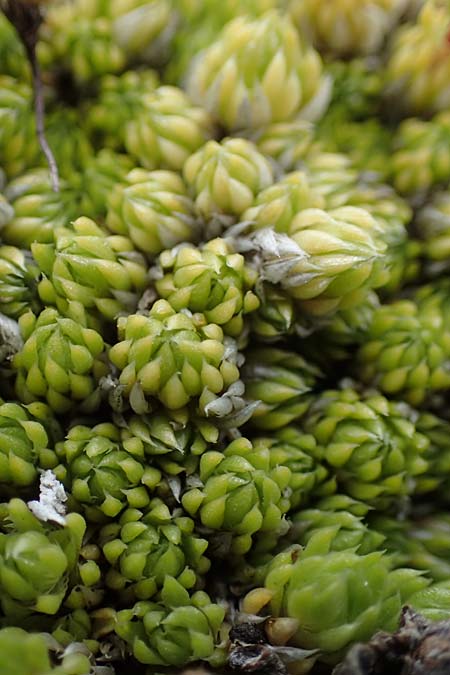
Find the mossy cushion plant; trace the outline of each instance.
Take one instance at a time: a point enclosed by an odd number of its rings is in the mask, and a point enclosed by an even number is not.
[[[213,675],[236,673],[376,675],[386,659],[392,672],[447,672],[450,601],[450,527],[448,513],[450,474],[450,151],[450,0],[275,0],[0,0],[0,675],[162,675],[206,668]],[[33,62],[34,37],[39,68]]]

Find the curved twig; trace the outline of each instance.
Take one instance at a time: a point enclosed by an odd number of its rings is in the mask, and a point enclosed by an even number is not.
[[[59,174],[56,161],[45,134],[45,109],[41,73],[36,51],[39,28],[43,20],[42,14],[39,5],[21,0],[0,0],[0,8],[16,30],[24,46],[31,67],[34,96],[34,105],[38,140],[49,166],[52,187],[55,192],[59,192]]]

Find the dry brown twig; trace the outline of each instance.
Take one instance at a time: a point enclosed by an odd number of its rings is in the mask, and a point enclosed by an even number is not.
[[[48,143],[45,133],[45,111],[43,89],[41,73],[36,51],[39,29],[43,19],[39,1],[33,0],[0,0],[0,8],[16,30],[24,46],[31,67],[34,97],[37,136],[42,150],[46,158],[49,167],[52,186],[55,192],[59,192],[59,177],[58,168],[52,151]]]

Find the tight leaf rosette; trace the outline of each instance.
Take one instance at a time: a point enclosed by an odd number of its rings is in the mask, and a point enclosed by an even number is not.
[[[129,119],[134,119],[143,109],[143,95],[154,91],[159,86],[159,79],[156,71],[149,69],[127,70],[120,75],[108,75],[100,79],[98,97],[88,109],[86,120],[88,130],[101,146],[119,150],[123,142],[123,136],[118,134],[118,130],[123,128]]]
[[[75,80],[80,84],[93,81],[103,74],[121,72],[127,64],[139,62],[159,65],[166,60],[168,48],[178,19],[171,0],[132,0],[104,3],[88,3],[83,0],[78,0],[73,3],[63,3],[50,6],[42,32],[44,44],[40,44],[40,57],[46,63],[54,67],[62,65],[73,73]]]
[[[157,300],[147,316],[136,314],[120,318],[118,322],[119,341],[110,349],[109,358],[119,371],[119,386],[135,412],[139,414],[146,412],[152,402],[160,401],[168,410],[176,410],[184,407],[191,401],[197,405],[200,413],[207,416],[209,408],[217,399],[226,394],[228,388],[239,380],[239,371],[234,359],[234,351],[226,347],[222,330],[217,324],[208,324],[202,315],[197,316],[182,312],[176,312],[166,300]]]
[[[5,245],[0,247],[0,312],[15,319],[28,310],[39,311],[41,307],[37,295],[38,270],[27,253],[15,247]]]
[[[94,661],[87,647],[81,643],[71,645],[67,650],[47,633],[31,632],[15,626],[8,626],[0,630],[0,651],[2,655],[1,675],[84,675],[90,672]],[[52,665],[56,661],[58,665]]]
[[[165,580],[168,576],[175,578],[184,587],[189,589],[195,586],[196,582],[209,568],[210,564],[204,554],[208,546],[207,540],[199,537],[194,533],[194,522],[178,509],[172,514],[166,504],[157,497],[151,501],[146,510],[130,509],[124,511],[119,520],[103,527],[100,533],[100,540],[103,552],[110,566],[105,578],[106,585],[126,598],[136,600],[147,600],[163,587]]]
[[[292,0],[290,7],[293,18],[298,25],[302,33],[319,49],[339,56],[360,55],[372,54],[377,52],[401,16],[409,0],[335,0],[331,6],[326,0]]]
[[[179,171],[188,157],[213,136],[213,126],[209,114],[202,108],[195,106],[183,91],[175,87],[166,86],[158,88],[142,97],[142,106],[138,114],[127,121],[122,132],[124,145],[127,152],[143,166],[150,170],[162,168]]]
[[[77,425],[71,428],[65,440],[57,445],[57,452],[62,464],[57,468],[57,475],[64,483],[75,500],[83,506],[87,515],[90,520],[105,520],[105,516],[112,519],[128,506],[135,508],[145,508],[150,502],[150,492],[159,482],[161,475],[158,469],[146,465],[142,443],[132,437],[121,442],[119,429],[111,423],[102,423],[92,427]]]
[[[113,232],[128,236],[138,249],[149,256],[153,256],[180,243],[198,239],[200,224],[196,215],[193,201],[188,195],[186,186],[181,177],[175,172],[161,170],[148,172],[143,170],[135,169],[128,174],[123,182],[115,187],[108,199],[108,210],[106,220],[107,227]]]
[[[0,602],[4,615],[13,621],[18,621],[34,613],[53,615],[57,613],[63,602],[69,587],[70,576],[75,571],[86,525],[82,516],[76,513],[70,513],[65,517],[63,526],[40,522],[21,499],[13,499],[7,504],[3,504],[0,510],[1,525],[0,542],[0,581],[1,597]]]
[[[273,343],[279,341],[293,332],[295,321],[295,305],[293,299],[284,291],[274,284],[267,282],[257,284],[255,291],[259,301],[259,308],[250,315],[250,330],[252,335],[263,342],[268,343]]]
[[[24,47],[14,27],[3,14],[0,17],[0,72],[26,82],[30,79],[30,66],[26,56]]]
[[[448,514],[436,511],[429,515],[418,519],[402,519],[374,514],[370,521],[371,530],[384,535],[384,542],[383,546],[392,558],[396,566],[407,566],[418,570],[422,570],[435,581],[448,581],[450,570],[450,524]]]
[[[254,141],[261,153],[274,159],[281,168],[285,171],[294,171],[301,163],[311,148],[313,140],[314,128],[311,122],[300,119],[295,119],[291,121],[272,123],[250,134],[250,138]]]
[[[17,373],[16,390],[19,399],[25,403],[42,400],[46,400],[54,412],[61,414],[77,409],[87,412],[91,412],[97,409],[101,401],[99,381],[107,372],[104,340],[97,331],[86,327],[86,320],[82,311],[77,315],[77,320],[60,315],[56,309],[47,308],[37,316],[29,312],[20,317],[19,322],[24,340],[23,348],[14,357],[13,364]]]
[[[270,437],[258,437],[252,440],[255,446],[269,447],[271,459],[274,465],[285,466],[291,470],[291,476],[289,485],[291,492],[289,498],[292,509],[297,509],[313,498],[333,494],[336,489],[336,479],[332,471],[325,467],[323,448],[319,447],[313,435],[304,433],[299,427],[290,425],[278,430]]]
[[[386,292],[392,293],[408,282],[417,279],[419,268],[420,243],[409,236],[407,228],[412,219],[412,210],[407,202],[403,199],[389,186],[372,180],[365,182],[359,178],[347,156],[339,153],[312,153],[305,163],[304,168],[313,194],[319,192],[326,209],[331,209],[332,214],[355,208],[365,210],[374,220],[371,232],[384,256],[381,262],[382,272],[376,286]],[[257,218],[256,224],[260,225]]]
[[[314,508],[304,509],[293,515],[291,529],[288,535],[290,540],[300,544],[305,547],[316,533],[332,529],[333,535],[329,543],[331,551],[342,551],[351,550],[355,551],[361,556],[385,548],[384,542],[385,538],[383,534],[371,529],[364,518],[344,509],[335,511],[326,508],[322,508],[320,503]]]
[[[219,665],[224,659],[217,645],[219,634],[225,614],[223,607],[212,602],[206,593],[198,591],[191,595],[179,582],[169,576],[166,579],[158,602],[140,601],[133,608],[118,611],[114,630],[128,645],[133,655],[139,662],[147,665],[182,666],[192,661],[203,660]]]
[[[417,490],[418,494],[438,494],[440,500],[447,503],[450,469],[450,423],[445,419],[426,411],[420,413],[415,421],[416,429],[428,438],[429,444],[425,456],[429,465],[426,473],[422,475],[418,481]]]
[[[332,546],[338,527],[319,529],[310,539],[305,549],[295,546],[285,550],[273,559],[266,568],[264,586],[250,591],[243,601],[243,610],[252,613],[267,603],[267,611],[274,617],[290,618],[298,623],[289,642],[297,647],[320,650],[319,660],[329,663],[336,663],[353,642],[367,640],[378,630],[394,630],[398,622],[402,605],[411,594],[426,587],[429,582],[416,571],[409,569],[390,570],[390,559],[378,550],[361,556],[352,548],[341,550],[333,550]]]
[[[284,516],[290,506],[288,494],[291,472],[287,466],[278,465],[271,455],[269,447],[263,445],[255,446],[246,438],[240,438],[231,442],[223,452],[209,451],[201,455],[198,475],[201,485],[186,491],[182,497],[182,506],[192,516],[199,519],[202,525],[210,531],[220,531],[219,549],[222,553],[243,554],[249,551],[252,545],[252,536],[258,533],[280,536],[286,531],[287,525]]]
[[[147,270],[144,258],[137,252],[128,238],[118,235],[105,236],[105,232],[89,218],[81,217],[74,222],[71,229],[57,230],[55,234],[55,244],[32,244],[33,255],[40,269],[45,276],[39,285],[39,295],[46,304],[56,305],[61,312],[65,313],[68,301],[80,302],[89,312],[96,311],[107,320],[114,321],[117,315],[126,310],[133,311],[137,305],[139,294],[145,287]]]
[[[448,108],[450,97],[449,75],[450,71],[450,51],[448,37],[450,22],[450,9],[446,0],[429,0],[424,5],[416,22],[410,24],[406,23],[395,35],[386,69],[386,95],[394,101],[394,105],[400,108],[400,112],[412,115],[428,115]]]
[[[254,199],[259,192],[272,184],[274,179],[272,166],[266,157],[261,154],[253,143],[241,138],[226,138],[220,142],[210,141],[188,158],[183,168],[183,174],[186,182],[193,194],[196,208],[201,216],[208,220],[224,216],[239,218],[253,203]]]
[[[251,419],[251,423],[254,427],[271,430],[281,428],[287,424],[301,418],[307,410],[311,402],[311,393],[322,373],[312,364],[308,363],[298,354],[291,351],[270,347],[258,347],[249,350],[242,371],[242,377],[246,387],[246,395],[248,399],[261,402],[254,412]]]
[[[345,309],[357,305],[367,294],[369,290],[382,284],[385,277],[382,262],[386,244],[379,239],[380,226],[365,209],[348,206],[328,212],[315,208],[309,208],[299,212],[292,220],[287,234],[279,234],[268,228],[257,230],[249,237],[253,245],[263,278],[277,284],[295,299],[300,309],[308,315],[318,317],[333,313],[340,308]]]
[[[306,172],[310,186],[324,199],[325,209],[335,209],[348,205],[348,193],[358,185],[359,173],[350,157],[346,153],[325,151],[320,144],[315,143],[298,168]]]
[[[243,14],[256,18],[266,11],[275,7],[279,4],[278,0],[247,0],[244,6],[239,0],[226,0],[218,4],[216,0],[193,0],[178,0],[177,5],[181,20],[174,37],[170,59],[164,75],[167,80],[178,84],[183,83],[193,54],[197,54],[202,49],[211,45],[226,23]]]
[[[111,13],[113,20],[113,33],[115,41],[124,50],[128,62],[138,61],[155,66],[160,65],[166,61],[170,53],[169,48],[178,23],[178,16],[174,10],[177,5],[173,0],[126,0],[126,2],[111,3]]]
[[[106,147],[95,154],[93,153],[84,159],[82,170],[71,177],[71,184],[76,188],[79,207],[79,212],[93,219],[106,217],[109,196],[117,183],[122,183],[135,164],[127,155],[115,152]]]
[[[417,214],[415,222],[415,232],[420,239],[422,244],[423,266],[425,273],[428,277],[434,277],[445,275],[450,268],[450,193],[446,191],[435,192],[430,200]]]
[[[58,461],[52,446],[59,433],[59,426],[47,405],[38,401],[27,405],[11,402],[0,403],[0,482],[3,494],[31,486],[36,482],[39,469],[52,469],[57,465]]]
[[[207,321],[221,326],[225,334],[238,338],[243,331],[245,315],[257,309],[259,305],[258,297],[251,290],[256,280],[256,272],[246,265],[244,257],[240,253],[235,253],[230,245],[223,239],[214,239],[199,249],[193,246],[185,246],[169,251],[164,251],[159,258],[159,269],[154,271],[155,289],[160,297],[166,299],[177,312],[183,309],[203,313]]]
[[[285,175],[282,179],[266,189],[259,192],[253,206],[245,211],[242,217],[243,221],[251,221],[255,228],[273,227],[278,232],[288,232],[293,219],[302,210],[308,208],[323,208],[326,200],[311,187],[306,171],[296,171]]]
[[[379,508],[389,507],[392,503],[414,492],[416,480],[427,471],[428,465],[425,455],[429,442],[425,436],[416,431],[414,424],[410,420],[409,408],[403,404],[392,402],[374,391],[360,396],[354,389],[346,388],[342,390],[329,390],[319,395],[312,405],[303,424],[303,429],[314,436],[328,466],[334,471],[339,488],[348,495]]]
[[[76,83],[80,85],[84,85],[100,76],[111,73],[118,73],[124,69],[126,60],[124,52],[114,39],[112,21],[104,16],[96,16],[86,17],[82,9],[76,4],[64,3],[53,5],[46,16],[40,49],[40,55],[42,62],[48,67],[64,67],[67,71],[71,72]]]
[[[329,80],[324,76],[320,56],[312,47],[300,40],[299,36],[290,20],[273,11],[269,11],[253,21],[247,17],[238,17],[226,25],[217,40],[193,59],[187,78],[187,89],[194,101],[205,106],[227,131],[258,128],[273,122],[283,122],[299,115],[307,119],[315,119],[321,115],[327,102],[330,86]]]
[[[409,282],[415,281],[419,274],[420,263],[418,258],[421,252],[421,244],[412,237],[407,228],[412,219],[412,210],[408,203],[403,199],[389,186],[379,183],[365,185],[361,183],[349,189],[347,198],[348,204],[368,211],[375,219],[379,227],[378,239],[386,245],[384,257],[384,274],[385,278],[379,288],[381,293],[393,293],[399,290]]]
[[[447,110],[436,115],[431,120],[423,120],[415,118],[408,118],[399,125],[395,138],[394,151],[391,158],[390,167],[390,177],[395,187],[400,193],[412,196],[416,193],[425,194],[431,189],[437,186],[446,184],[450,179],[450,153],[449,149],[450,133],[450,115]]]
[[[219,437],[219,430],[206,419],[198,417],[194,419],[189,415],[181,415],[159,410],[146,415],[134,415],[121,419],[120,428],[122,441],[131,438],[138,439],[142,442],[144,451],[149,459],[166,455],[172,458],[176,457],[180,459],[188,455],[199,456],[207,449],[210,444],[215,444]]]
[[[88,112],[88,125],[105,145],[117,150],[125,149],[131,158],[147,169],[166,169],[179,171],[188,157],[213,136],[214,130],[211,118],[207,111],[195,105],[181,89],[171,86],[158,86],[157,75],[152,71],[129,71],[118,77],[110,76],[103,80],[99,99]]]
[[[54,241],[55,231],[59,228],[69,226],[70,222],[78,216],[78,197],[75,189],[64,180],[60,180],[58,193],[53,190],[48,169],[39,168],[28,171],[17,177],[8,184],[5,193],[14,210],[14,215],[2,230],[2,240],[7,244],[29,249],[34,242],[50,243]]]
[[[324,319],[311,334],[306,336],[299,344],[301,352],[306,358],[321,367],[325,373],[332,372],[332,368],[339,362],[350,360],[355,349],[364,342],[375,312],[381,304],[375,291],[371,291],[359,304],[348,309],[340,310],[333,315]]]
[[[39,156],[39,148],[37,143],[35,123],[33,115],[32,102],[32,88],[27,84],[7,75],[0,74],[0,117],[1,121],[0,140],[0,151],[2,159],[2,167],[9,178],[16,176],[35,164]]]
[[[423,286],[412,299],[398,300],[388,305],[382,305],[374,313],[363,342],[357,354],[357,374],[364,382],[375,386],[388,395],[398,396],[413,405],[418,406],[431,399],[433,395],[446,390],[450,384],[450,373],[448,365],[450,352],[450,304],[448,298],[448,284],[444,281],[442,285]]]

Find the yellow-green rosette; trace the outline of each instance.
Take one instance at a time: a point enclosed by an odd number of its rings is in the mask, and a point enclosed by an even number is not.
[[[143,444],[138,439],[130,438],[122,441],[119,430],[113,423],[101,423],[91,427],[76,424],[69,431],[65,440],[58,444],[56,449],[62,463],[56,470],[58,476],[63,482],[74,499],[81,505],[90,521],[103,521],[116,517],[126,508],[146,508],[150,502],[150,492],[159,482],[161,475],[158,469],[146,465]]]
[[[333,544],[339,527],[331,527],[318,530],[310,539],[306,547],[292,546],[274,557],[265,570],[263,587],[251,590],[243,600],[243,611],[253,614],[262,608],[274,618],[291,619],[290,644],[305,649],[319,649],[318,659],[326,663],[337,663],[352,643],[367,640],[378,630],[393,631],[397,626],[402,606],[408,597],[426,587],[430,583],[416,571],[408,568],[392,570],[389,557],[377,550],[362,556],[354,548],[333,551]]]
[[[86,527],[86,523],[83,517],[76,513],[71,513],[64,517],[63,524],[43,523],[34,515],[22,500],[15,498],[8,503],[2,505],[0,511],[1,526],[0,541],[0,572],[1,604],[4,615],[12,622],[19,622],[34,613],[42,615],[56,615],[66,596],[71,573],[75,571]]]
[[[17,319],[22,314],[29,310],[39,311],[41,307],[37,295],[38,271],[31,258],[26,252],[13,246],[0,246],[0,311],[7,316]]]
[[[13,402],[5,402],[0,404],[0,483],[2,487],[2,494],[6,494],[34,486],[37,480],[39,469],[43,470],[52,469],[57,465],[57,457],[53,448],[54,441],[58,439],[60,429],[49,407],[45,403],[37,402],[26,405]]]
[[[450,136],[450,114],[445,111],[436,115],[429,120],[423,120],[416,118],[408,118],[399,125],[395,140],[390,169],[391,179],[395,187],[400,193],[410,196],[427,194],[431,189],[441,185],[445,185],[450,179],[450,153],[448,149]]]
[[[160,268],[155,270],[155,288],[159,296],[167,300],[177,312],[183,309],[203,313],[207,321],[221,326],[226,334],[238,338],[243,331],[245,316],[258,308],[259,302],[252,289],[256,281],[256,273],[246,264],[243,255],[234,252],[232,248],[225,240],[218,238],[210,241],[200,249],[188,245],[172,251],[164,251],[159,258]]]
[[[447,110],[450,100],[449,74],[450,70],[450,47],[448,36],[450,25],[450,9],[446,0],[428,0],[424,5],[416,21],[411,24],[407,23],[395,33],[386,67],[386,82],[385,93],[389,100],[389,104],[394,105],[401,114],[412,115],[428,115]]]
[[[290,9],[293,18],[302,33],[320,50],[339,56],[354,56],[371,54],[377,52],[400,18],[407,5],[408,0],[336,0],[331,4],[325,0],[291,0]]]
[[[258,193],[253,206],[246,210],[242,216],[242,220],[251,222],[253,228],[273,227],[278,232],[288,232],[294,217],[301,211],[307,208],[323,208],[326,200],[311,185],[307,173],[303,171],[296,171],[285,175],[282,179]]]
[[[181,170],[185,161],[209,139],[213,136],[213,127],[211,118],[206,110],[194,104],[182,90],[172,86],[164,86],[142,96],[139,112],[127,121],[121,133],[126,152],[144,167],[150,170],[163,168],[177,171]]]
[[[171,54],[171,42],[178,25],[177,3],[172,0],[117,0],[111,3],[110,9],[113,22],[112,28],[114,41],[124,52],[129,63],[137,62],[149,64],[155,67],[163,64]]]
[[[242,376],[246,389],[246,397],[251,400],[259,401],[259,405],[254,412],[250,421],[253,426],[260,429],[273,430],[281,428],[294,421],[301,418],[307,410],[311,402],[311,393],[321,375],[319,369],[312,364],[307,362],[301,355],[289,350],[270,346],[251,348],[248,351],[242,371]]]
[[[370,392],[360,395],[350,387],[342,390],[327,390],[317,397],[309,409],[302,426],[304,430],[314,436],[323,455],[325,464],[335,473],[337,484],[341,491],[352,497],[379,508],[387,508],[415,491],[416,483],[428,469],[426,454],[429,443],[427,437],[417,431],[408,408],[405,404],[392,402],[377,392]]]
[[[328,101],[330,82],[324,75],[320,56],[309,44],[301,40],[289,18],[274,11],[270,11],[254,20],[245,16],[236,18],[225,26],[218,39],[193,59],[186,83],[187,90],[195,102],[204,106],[227,131],[258,128],[268,124],[287,121],[299,115],[307,119],[315,119],[321,115]]]
[[[414,224],[414,232],[421,241],[421,251],[424,259],[423,266],[426,276],[433,277],[445,275],[449,269],[450,261],[450,194],[447,190],[435,193],[427,204],[418,211]]]
[[[223,216],[238,218],[252,205],[257,194],[272,184],[274,180],[274,170],[267,158],[259,152],[254,144],[242,138],[226,138],[220,142],[210,141],[188,158],[183,168],[183,176],[194,197],[197,210],[207,220]]]
[[[109,358],[119,372],[118,385],[124,398],[128,400],[133,410],[139,414],[147,411],[152,402],[160,401],[169,411],[182,408],[192,401],[203,416],[214,415],[220,399],[227,410],[230,403],[227,396],[228,389],[239,380],[239,370],[236,364],[236,351],[232,344],[225,341],[222,329],[216,324],[209,324],[202,315],[192,315],[188,312],[176,312],[166,300],[157,300],[148,315],[134,314],[118,319],[119,341],[110,349]]]
[[[271,228],[257,229],[249,238],[256,253],[256,260],[264,280],[277,284],[294,299],[305,315],[318,317],[333,313],[338,310],[355,306],[364,299],[370,289],[381,285],[385,277],[383,267],[383,255],[387,246],[379,237],[380,225],[365,209],[347,206],[329,212],[316,208],[310,208],[300,211],[291,221],[287,234],[274,232]]]
[[[84,3],[57,3],[50,6],[41,34],[41,42],[39,46],[39,55],[42,63],[49,69],[59,69],[63,68],[71,73],[76,83],[81,86],[93,81],[102,75],[118,73],[124,69],[126,64],[126,57],[124,51],[114,39],[112,19],[91,8],[91,16],[87,15],[83,8]]]
[[[141,69],[137,70],[128,70],[119,75],[106,75],[98,80],[98,96],[86,110],[86,120],[87,128],[99,146],[120,150],[123,143],[123,133],[118,133],[119,128],[122,131],[127,121],[136,117],[143,108],[143,102],[145,95],[154,91],[159,85],[158,73],[151,69]]]
[[[55,231],[55,244],[32,243],[33,255],[44,277],[39,284],[39,294],[43,302],[48,305],[56,305],[62,313],[66,313],[69,302],[77,302],[84,306],[89,313],[98,312],[105,320],[114,321],[122,311],[132,311],[136,308],[139,296],[146,285],[147,265],[142,255],[135,250],[131,241],[126,237],[118,235],[108,235],[88,217],[80,217],[72,223],[72,227]]]
[[[2,229],[2,238],[4,243],[23,248],[29,249],[34,242],[47,243],[54,241],[54,232],[61,227],[66,227],[79,215],[78,208],[78,193],[64,178],[60,180],[58,193],[53,190],[48,169],[38,168],[26,172],[12,180],[6,187],[5,194],[13,210],[13,214]]]
[[[197,591],[191,595],[179,582],[169,576],[166,579],[158,602],[144,601],[139,602],[131,608],[122,610],[117,613],[115,624],[115,631],[128,645],[134,657],[141,663],[153,666],[182,666],[194,661],[208,661],[218,665],[224,664],[225,656],[218,647],[219,635],[225,612],[224,607],[213,603],[205,592]]]
[[[287,466],[279,465],[271,455],[270,448],[262,444],[254,447],[250,440],[242,437],[231,442],[223,452],[209,451],[201,455],[198,475],[201,485],[186,491],[182,497],[182,505],[186,511],[212,533],[216,531],[221,533],[220,550],[225,553],[236,554],[245,554],[251,549],[253,536],[257,533],[269,535],[275,539],[285,533],[288,528],[284,515],[290,507],[289,490],[291,471]]]
[[[15,177],[34,165],[38,161],[40,154],[36,132],[32,101],[32,90],[30,85],[7,75],[0,74],[0,117],[1,121],[0,136],[0,148],[2,167],[9,178]]]
[[[291,471],[289,500],[292,512],[302,508],[312,500],[320,496],[333,495],[336,489],[336,479],[332,471],[324,465],[323,449],[319,447],[315,438],[310,434],[304,433],[301,428],[293,425],[288,425],[273,432],[270,437],[258,437],[253,440],[255,446],[262,445],[270,448],[271,459],[275,464],[288,467]],[[289,540],[298,543],[306,543],[298,538],[300,530],[296,527],[294,531],[290,530],[288,534]],[[304,511],[300,510],[299,515]]]
[[[374,313],[363,342],[358,352],[356,369],[363,382],[374,385],[387,395],[400,397],[415,406],[421,405],[434,395],[447,389],[450,382],[448,363],[450,351],[448,285],[444,279],[442,284],[424,286],[410,299],[400,300],[379,307]]]
[[[31,312],[24,313],[19,320],[24,342],[22,349],[14,356],[13,365],[16,372],[16,392],[20,400],[26,404],[42,400],[47,401],[54,412],[62,414],[72,410],[94,411],[99,407],[101,399],[99,387],[99,381],[108,371],[105,359],[105,347],[103,339],[97,331],[86,327],[86,318],[81,310],[75,319],[62,316],[55,308],[46,308],[37,317]]]
[[[188,194],[187,186],[177,172],[165,170],[146,171],[141,169],[133,169],[121,183],[115,186],[108,199],[108,210],[106,218],[107,227],[113,232],[129,237],[138,250],[152,257],[181,243],[198,239],[200,226],[193,201]]]
[[[184,587],[188,589],[193,588],[211,564],[204,554],[208,546],[207,540],[196,535],[194,528],[194,521],[184,515],[176,508],[173,513],[161,499],[154,498],[144,510],[130,508],[123,512],[119,520],[103,526],[100,532],[100,541],[103,552],[110,566],[105,581],[107,586],[127,600],[147,600],[163,587],[165,580],[168,576],[175,578]]]
[[[266,126],[251,133],[249,137],[253,140],[261,153],[274,159],[284,171],[293,171],[303,160],[311,148],[314,135],[314,127],[312,123],[301,119],[296,119],[291,121],[271,123]]]

